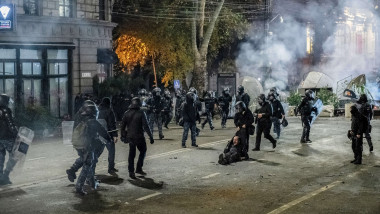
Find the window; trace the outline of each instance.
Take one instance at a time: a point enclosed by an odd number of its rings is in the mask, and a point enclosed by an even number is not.
[[[68,51],[64,49],[59,49],[55,50],[47,50],[48,64],[49,93],[49,107],[52,114],[58,117],[61,117],[68,112],[68,76],[67,78],[68,70]]]
[[[23,6],[25,13],[25,14],[30,15],[39,15],[39,0],[24,0]]]
[[[16,50],[14,49],[0,49],[0,93],[2,94],[6,94],[11,97],[14,98],[15,92],[15,85],[16,65],[15,67],[16,59]]]
[[[105,0],[99,0],[99,20],[106,20],[105,17]]]
[[[42,73],[42,50],[24,49],[20,49],[20,56],[21,70],[22,78],[23,98],[24,104],[31,105],[41,105],[42,89],[42,78],[43,80]]]
[[[73,17],[73,0],[59,0],[59,15],[62,17]]]

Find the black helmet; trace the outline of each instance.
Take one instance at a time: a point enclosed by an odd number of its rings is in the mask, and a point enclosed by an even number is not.
[[[7,95],[5,94],[1,94],[0,97],[0,106],[9,107],[7,106],[11,103],[9,102],[13,102],[11,98]]]
[[[257,99],[260,106],[263,106],[266,101],[266,98],[264,94],[260,94]]]
[[[229,94],[229,88],[227,87],[225,87],[222,92],[222,94],[226,96],[227,95]]]
[[[196,99],[196,95],[194,93],[190,92],[189,91],[186,95],[186,102],[190,104],[194,103]]]
[[[146,89],[142,89],[137,93],[141,96],[146,96],[147,94],[147,93]]]
[[[102,107],[106,108],[110,108],[111,106],[111,99],[108,97],[104,97],[101,102],[99,106]]]
[[[240,101],[238,101],[235,105],[235,107],[236,111],[240,113],[246,110],[246,106],[244,102]]]
[[[305,92],[306,97],[312,100],[316,99],[315,98],[315,93],[311,90],[310,89]]]
[[[206,92],[204,95],[204,98],[211,98],[211,93],[210,92]]]
[[[136,97],[134,97],[131,101],[131,103],[129,107],[129,109],[139,109],[141,106],[141,102],[140,98]]]
[[[288,121],[284,118],[281,123],[281,124],[283,127],[287,127],[288,125]]]
[[[244,86],[240,85],[239,85],[237,89],[237,90],[240,95],[244,93]]]
[[[197,90],[193,87],[192,86],[189,90],[189,92],[193,93],[193,94],[197,95]]]
[[[155,88],[154,88],[152,92],[153,96],[159,97],[161,94],[161,89],[157,87]]]
[[[98,108],[94,102],[90,100],[86,100],[83,105],[82,108],[81,115],[86,116],[97,119],[99,111],[98,112]]]
[[[268,95],[268,100],[272,102],[273,101],[276,99],[276,94],[275,96],[274,92],[269,92]]]
[[[368,99],[366,94],[361,94],[359,100],[358,101],[362,104],[369,102],[368,101]]]

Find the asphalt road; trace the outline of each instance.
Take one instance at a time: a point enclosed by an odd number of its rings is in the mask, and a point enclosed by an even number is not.
[[[97,177],[102,181],[97,191],[89,189],[89,195],[81,197],[74,194],[74,184],[68,181],[65,172],[77,156],[71,145],[63,145],[61,139],[51,139],[40,142],[34,142],[23,165],[10,175],[14,184],[0,187],[0,213],[182,213],[334,213],[380,213],[380,161],[379,154],[380,120],[373,121],[373,137],[375,152],[369,153],[368,144],[364,143],[363,165],[354,165],[349,162],[353,159],[350,142],[345,135],[351,123],[347,118],[319,118],[312,128],[311,135],[313,143],[302,146],[299,142],[302,127],[298,118],[289,118],[289,126],[285,128],[276,149],[266,140],[262,141],[261,151],[256,152],[250,151],[251,160],[240,162],[227,166],[217,164],[218,157],[235,131],[230,120],[227,129],[220,129],[220,121],[215,122],[216,130],[212,131],[206,126],[197,139],[198,148],[190,147],[190,138],[187,142],[188,148],[182,149],[181,144],[182,128],[172,125],[169,130],[164,130],[165,140],[156,139],[153,145],[149,145],[144,167],[148,175],[135,180],[129,179],[127,169],[128,145],[118,142],[116,150],[116,166],[119,170],[118,176],[107,175],[107,149],[102,156],[96,170]],[[255,140],[253,135],[250,140],[252,149]],[[155,130],[155,139],[159,135]]]

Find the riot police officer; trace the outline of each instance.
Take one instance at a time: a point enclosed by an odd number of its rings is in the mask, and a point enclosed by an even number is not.
[[[168,124],[169,124],[173,117],[173,101],[170,93],[169,90],[166,89],[164,93],[164,104],[163,115],[163,119],[164,127],[168,129]]]
[[[196,109],[196,120],[199,122],[197,123],[201,123],[200,113],[198,112],[202,111],[202,104],[199,98],[197,91],[194,87],[191,87],[189,90],[189,92],[193,93],[195,97],[195,101],[194,102]],[[196,127],[196,136],[199,136],[200,130],[200,129]]]
[[[258,102],[260,107],[255,111],[255,115],[257,118],[257,125],[256,142],[255,147],[252,151],[260,151],[261,137],[262,133],[264,133],[264,138],[268,139],[272,143],[272,147],[275,148],[277,142],[270,134],[271,127],[272,123],[271,122],[270,117],[272,114],[271,106],[270,105],[266,100],[266,98],[264,94],[260,94],[258,98]]]
[[[232,100],[232,98],[229,93],[229,87],[228,89],[227,87],[223,89],[222,94],[218,99],[218,102],[221,109],[221,115],[222,119],[221,124],[222,128],[226,128],[227,116],[228,118],[230,104]]]
[[[315,95],[313,91],[308,89],[305,93],[305,97],[302,99],[301,103],[297,108],[297,112],[300,112],[303,126],[303,130],[301,138],[300,143],[310,143],[312,142],[309,137],[310,133],[312,117],[312,115],[311,117],[312,111],[317,111],[313,106],[313,100],[315,100]]]
[[[177,90],[176,93],[175,111],[175,115],[176,123],[177,125],[179,121],[182,116],[181,107],[182,103],[185,102],[186,96],[186,90]]]
[[[373,150],[373,145],[370,133],[371,131],[371,126],[370,122],[372,118],[373,114],[372,106],[368,103],[367,95],[365,94],[361,94],[359,99],[355,104],[356,108],[358,109],[360,114],[364,117],[367,123],[366,125],[366,129],[364,131],[366,140],[367,140],[369,147],[369,151],[372,152]]]
[[[283,107],[281,103],[277,98],[276,94],[273,92],[269,92],[268,97],[268,99],[271,105],[272,109],[272,113],[271,120],[273,124],[274,128],[273,132],[277,134],[277,139],[281,138],[280,137],[281,131],[281,123],[280,119],[284,119],[285,115],[285,113]]]
[[[12,171],[17,162],[17,161],[13,155],[12,151],[18,132],[17,128],[14,123],[11,110],[8,106],[12,101],[10,97],[4,94],[0,95],[0,185],[12,184],[9,178],[10,171]],[[3,170],[5,161],[6,151],[8,151],[9,156],[7,164],[5,170]]]
[[[162,123],[163,119],[162,116],[162,112],[164,108],[164,98],[161,97],[161,89],[157,87],[153,89],[152,93],[152,97],[147,100],[148,112],[150,117],[149,122],[150,130],[153,132],[154,123],[156,123],[158,128],[159,134],[159,138],[160,140],[164,138],[164,136],[162,130]]]
[[[365,134],[368,127],[368,121],[366,117],[359,111],[356,105],[352,105],[350,109],[351,114],[352,118],[351,123],[351,128],[349,131],[348,136],[352,141],[352,148],[354,155],[354,160],[351,161],[351,163],[358,164],[362,164],[363,139],[363,135]]]
[[[246,93],[244,91],[244,87],[241,85],[239,85],[237,89],[237,93],[238,92],[236,96],[236,102],[241,101],[243,101],[246,107],[249,108],[250,98],[250,96]]]
[[[190,129],[191,133],[191,138],[192,146],[195,147],[199,147],[196,143],[197,127],[196,128],[197,114],[198,114],[196,105],[195,100],[196,102],[196,97],[194,93],[190,92],[188,92],[186,96],[186,102],[182,104],[182,115],[184,123],[183,128],[182,143],[182,147],[186,149],[186,141],[188,137],[188,133]]]
[[[212,121],[213,113],[215,105],[217,102],[217,100],[212,95],[212,93],[208,92],[207,91],[203,99],[205,103],[206,117],[206,118],[202,124],[202,130],[207,122],[208,122],[211,130],[215,129],[214,128]]]

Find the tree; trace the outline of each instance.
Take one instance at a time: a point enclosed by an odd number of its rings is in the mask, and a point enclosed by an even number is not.
[[[195,82],[198,89],[202,91],[203,90],[208,90],[208,84],[207,59],[208,49],[211,37],[214,30],[215,24],[217,20],[224,3],[224,0],[220,0],[217,4],[213,14],[207,27],[205,32],[205,16],[206,0],[195,0],[195,9],[194,18],[192,24],[192,47],[194,54],[194,76],[193,82]]]
[[[118,56],[120,63],[125,66],[128,72],[130,73],[133,68],[138,65],[143,66],[145,65],[148,55],[148,49],[145,43],[142,42],[141,39],[136,38],[136,37],[125,34],[122,34],[115,42],[115,51]]]

